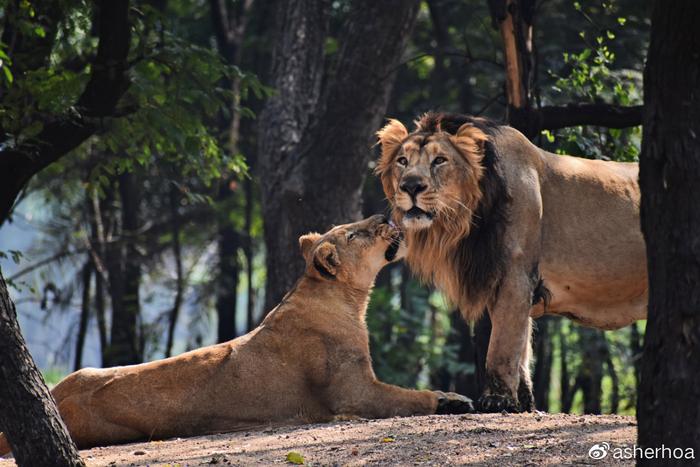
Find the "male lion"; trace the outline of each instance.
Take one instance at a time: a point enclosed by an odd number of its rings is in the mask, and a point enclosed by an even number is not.
[[[228,342],[199,349],[175,357],[143,364],[103,369],[83,369],[68,376],[53,389],[52,393],[71,436],[79,448],[121,443],[144,439],[159,439],[247,429],[262,426],[329,421],[338,416],[355,416],[374,418],[474,411],[470,399],[456,394],[406,389],[378,382],[371,367],[365,315],[369,294],[378,271],[404,253],[400,231],[388,223],[384,216],[375,216],[363,221],[336,227],[324,235],[313,233],[300,237],[299,242],[306,264],[305,273],[277,307],[270,312],[259,327],[246,335]],[[0,456],[10,451],[8,442],[0,434]]]
[[[599,161],[552,154],[536,147],[517,130],[475,117],[448,114],[428,113],[418,120],[412,134],[398,121],[392,120],[377,133],[383,151],[377,169],[396,222],[403,225],[407,233],[407,263],[423,280],[435,283],[468,320],[477,320],[486,307],[493,325],[486,360],[488,384],[479,402],[482,411],[529,411],[534,408],[529,370],[530,318],[548,313],[566,316],[586,326],[607,329],[618,329],[646,316],[647,286],[645,251],[639,220],[638,164]]]

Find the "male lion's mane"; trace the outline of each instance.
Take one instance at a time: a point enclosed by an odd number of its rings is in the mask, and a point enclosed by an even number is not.
[[[496,296],[506,270],[506,254],[504,240],[508,217],[508,208],[511,201],[500,166],[501,159],[492,141],[499,131],[499,125],[489,120],[470,116],[430,112],[423,115],[416,123],[416,129],[403,140],[420,135],[424,140],[429,136],[442,131],[454,136],[450,140],[470,165],[479,164],[471,170],[479,182],[465,185],[462,194],[463,208],[454,215],[445,215],[438,213],[429,229],[407,232],[408,248],[407,262],[423,281],[436,283],[445,293],[452,304],[458,306],[466,319],[476,320]],[[399,148],[395,148],[392,154],[384,154],[377,171],[386,187],[392,172],[388,169]],[[474,144],[454,144],[461,130]],[[394,207],[394,216],[399,220],[404,214]]]

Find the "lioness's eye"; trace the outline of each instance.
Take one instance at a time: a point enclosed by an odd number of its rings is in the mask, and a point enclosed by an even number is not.
[[[348,242],[355,238],[357,234],[356,232],[349,232],[347,236],[347,240]]]
[[[408,161],[406,157],[400,157],[397,159],[397,163],[402,166],[406,166],[408,165]]]
[[[432,162],[433,165],[435,166],[440,165],[446,162],[447,160],[446,158],[439,156],[440,157],[436,157]]]

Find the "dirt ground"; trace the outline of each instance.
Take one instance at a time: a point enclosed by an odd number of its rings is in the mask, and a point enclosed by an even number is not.
[[[621,462],[608,456],[601,460],[592,459],[587,453],[593,444],[608,443],[613,447],[633,446],[636,439],[636,422],[633,417],[613,416],[589,416],[535,413],[514,415],[490,414],[397,418],[382,420],[363,420],[270,429],[265,430],[141,443],[84,450],[81,454],[89,466],[126,466],[271,465],[292,465],[286,460],[289,453],[299,453],[307,465],[480,465],[509,466],[634,464],[632,460]],[[13,461],[0,461],[0,467],[13,466]]]

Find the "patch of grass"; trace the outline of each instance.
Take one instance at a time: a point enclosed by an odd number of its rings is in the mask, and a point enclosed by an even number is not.
[[[66,376],[66,372],[64,370],[56,368],[52,368],[48,370],[42,371],[42,375],[47,384],[49,388],[53,388],[56,384]]]

